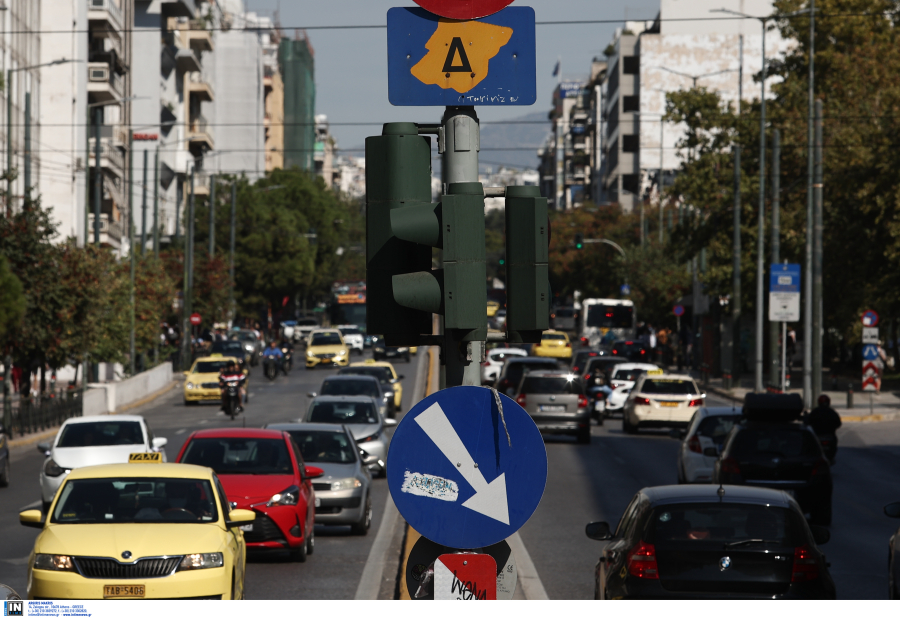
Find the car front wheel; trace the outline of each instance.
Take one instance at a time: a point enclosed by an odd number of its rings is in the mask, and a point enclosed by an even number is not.
[[[360,521],[352,525],[351,526],[351,532],[356,535],[366,536],[371,525],[372,515],[372,508],[370,496],[366,496],[364,511],[360,520]]]

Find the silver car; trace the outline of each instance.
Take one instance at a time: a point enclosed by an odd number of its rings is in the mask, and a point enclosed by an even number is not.
[[[395,396],[393,389],[385,389],[376,377],[368,375],[337,375],[326,378],[323,382],[319,393],[312,392],[307,395],[313,398],[319,395],[362,395],[371,397],[379,402],[379,409],[382,415],[387,418],[394,418],[396,414],[394,403]]]
[[[304,420],[308,423],[322,423],[346,425],[360,449],[372,457],[367,460],[369,470],[377,474],[385,474],[388,446],[388,438],[385,434],[385,428],[396,426],[397,421],[393,419],[384,419],[379,410],[380,402],[368,396],[319,396],[313,400]]]
[[[352,434],[346,426],[321,423],[277,423],[267,425],[265,428],[288,432],[299,448],[305,464],[321,468],[325,474],[312,482],[316,497],[315,506],[315,523],[322,525],[349,525],[353,534],[366,535],[370,527],[372,519],[371,478],[363,453],[356,445]]]
[[[580,382],[574,374],[564,371],[545,371],[528,372],[522,377],[516,396],[516,401],[526,410],[542,433],[575,435],[580,443],[591,443],[591,412]]]

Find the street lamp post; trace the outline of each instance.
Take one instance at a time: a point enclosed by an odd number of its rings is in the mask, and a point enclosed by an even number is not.
[[[640,117],[652,116],[659,118],[660,128],[660,144],[659,148],[660,152],[658,173],[659,193],[659,238],[660,246],[663,242],[664,238],[663,194],[663,158],[664,154],[663,150],[664,132],[664,115],[639,112],[635,112],[634,115]],[[643,200],[641,206],[641,244],[643,247],[644,241],[644,231]]]

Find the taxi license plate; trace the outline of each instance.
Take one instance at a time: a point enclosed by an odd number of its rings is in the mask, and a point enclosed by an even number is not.
[[[678,402],[661,401],[662,402],[659,402],[660,406],[665,407],[676,407],[679,405]]]
[[[539,410],[546,412],[563,412],[567,409],[565,405],[541,405]]]
[[[145,585],[105,585],[103,591],[104,598],[145,598]]]
[[[240,526],[240,530],[244,532],[252,532],[253,530],[253,523],[245,525]]]

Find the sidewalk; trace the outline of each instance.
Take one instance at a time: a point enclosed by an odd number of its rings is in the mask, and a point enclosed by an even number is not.
[[[832,406],[845,422],[873,422],[891,420],[900,420],[900,392],[890,391],[875,393],[853,392],[853,408],[848,408],[848,395],[846,391],[827,391],[823,392],[830,397]],[[740,380],[740,384],[730,389],[724,389],[722,378],[709,378],[705,384],[699,371],[689,372],[698,382],[702,389],[741,404],[746,394],[753,391],[753,376],[743,376]],[[802,388],[789,388],[787,392],[802,395]]]

